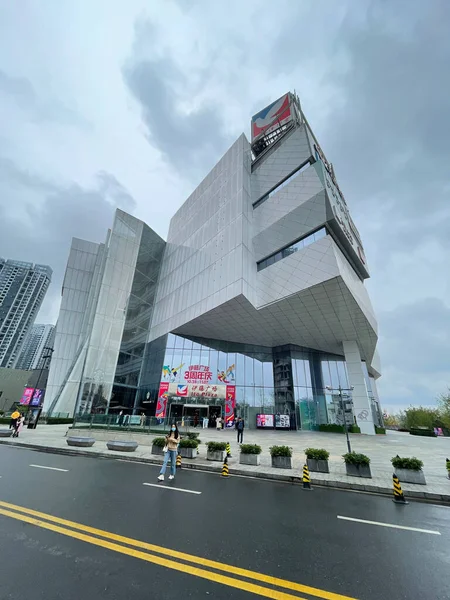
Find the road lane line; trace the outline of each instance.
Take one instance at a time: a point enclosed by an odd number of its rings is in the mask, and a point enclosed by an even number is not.
[[[440,531],[422,529],[413,527],[404,526],[393,524],[379,522],[348,517],[338,515],[337,518],[341,520],[351,521],[366,524],[375,525],[383,527],[392,528],[417,532],[437,535],[441,535]]]
[[[68,470],[66,469],[57,468],[46,466],[31,464],[28,466],[35,468],[37,468],[51,470],[62,472],[68,472]]]
[[[201,493],[203,492],[184,489],[171,486],[167,486],[158,484],[147,483],[143,483],[144,486],[154,487],[169,490],[194,494],[198,495],[203,494]]]
[[[85,532],[123,543],[128,545],[147,550],[210,568],[265,583],[298,592],[302,592],[326,600],[356,600],[351,597],[323,590],[283,579],[215,561],[146,542],[144,542],[81,524],[6,502],[0,500],[0,507],[4,507],[43,519]]]
[[[21,521],[70,537],[101,547],[164,567],[178,571],[237,589],[244,590],[251,593],[275,600],[306,600],[305,598],[287,593],[278,591],[238,579],[236,579],[192,566],[176,562],[165,558],[150,554],[81,533],[48,523],[41,521],[37,519],[9,511],[0,509],[0,514]]]
[[[124,459],[117,459],[116,458],[117,462],[122,462],[130,464],[138,464],[147,466],[151,466],[158,467],[159,465],[148,463],[141,461],[130,460]]]

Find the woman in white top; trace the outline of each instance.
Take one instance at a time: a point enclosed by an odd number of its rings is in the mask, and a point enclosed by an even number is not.
[[[216,428],[217,430],[221,430],[222,426],[222,420],[220,416],[219,415],[216,419]]]

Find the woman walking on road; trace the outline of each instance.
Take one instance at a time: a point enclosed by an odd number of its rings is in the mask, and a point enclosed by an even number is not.
[[[158,479],[159,481],[163,481],[168,462],[170,457],[171,463],[171,473],[169,476],[169,480],[173,480],[175,476],[176,470],[176,462],[177,452],[178,446],[181,440],[176,423],[172,424],[170,434],[166,438],[166,447],[167,449],[165,453],[164,460]]]

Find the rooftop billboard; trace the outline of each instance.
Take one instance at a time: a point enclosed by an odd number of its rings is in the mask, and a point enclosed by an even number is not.
[[[263,109],[252,117],[251,128],[252,129],[251,133],[252,143],[259,138],[277,129],[288,122],[293,119],[293,111],[291,94],[287,93],[277,100]]]

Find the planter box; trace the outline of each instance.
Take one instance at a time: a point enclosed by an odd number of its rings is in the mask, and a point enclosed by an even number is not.
[[[151,453],[155,455],[159,455],[162,456],[164,455],[163,448],[163,447],[152,445],[152,448]]]
[[[329,473],[329,467],[328,460],[307,459],[307,464],[309,471],[314,472],[325,473]]]
[[[360,477],[367,478],[372,478],[370,467],[370,465],[361,465],[347,464],[346,462],[346,474],[350,476]]]
[[[3,438],[9,437],[11,436],[14,430],[12,429],[0,429],[0,437],[5,437]]]
[[[179,448],[179,452],[182,458],[193,459],[197,458],[197,448]]]
[[[400,482],[407,483],[411,483],[415,484],[426,485],[426,482],[424,474],[422,470],[417,470],[397,468],[395,472]]]
[[[67,438],[66,437],[66,441],[68,446],[83,447],[91,447],[95,444],[95,440],[94,438],[86,437],[81,437],[71,436]]]
[[[226,452],[227,451],[218,451],[210,452],[208,449],[207,454],[207,460],[212,461],[223,462],[225,458]]]
[[[260,455],[258,454],[245,454],[241,452],[240,455],[240,461],[239,459],[240,464],[242,464],[256,466],[260,465]]]
[[[272,467],[278,468],[291,469],[292,469],[292,459],[291,457],[279,456],[272,456],[271,459],[272,463]]]

